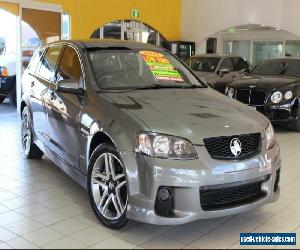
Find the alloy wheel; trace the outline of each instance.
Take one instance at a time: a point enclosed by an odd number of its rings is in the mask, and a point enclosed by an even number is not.
[[[22,137],[22,144],[26,155],[29,154],[30,150],[32,134],[31,133],[31,128],[29,112],[28,112],[27,108],[25,108],[22,113],[22,129],[21,133]]]
[[[126,178],[124,173],[124,169],[122,164],[118,158],[114,154],[110,153],[102,153],[96,161],[93,168],[91,179],[91,187],[93,198],[99,212],[107,219],[112,220],[116,220],[120,218],[124,213],[127,207],[127,203],[128,199]]]

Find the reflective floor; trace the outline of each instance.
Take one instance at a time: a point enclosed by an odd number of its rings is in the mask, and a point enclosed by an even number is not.
[[[112,231],[100,225],[91,211],[85,190],[84,190],[50,162],[47,158],[39,161],[29,161],[24,159],[20,142],[19,118],[14,108],[7,103],[0,105],[0,249],[15,248],[103,248],[148,248],[192,248],[241,248],[239,244],[239,232],[285,232],[296,231],[298,235],[298,244],[296,248],[300,248],[300,133],[295,133],[281,129],[277,129],[277,137],[281,146],[283,163],[281,185],[281,197],[278,202],[245,214],[217,219],[199,221],[185,225],[172,227],[164,226],[156,226],[133,222],[130,222],[126,228],[119,231]]]

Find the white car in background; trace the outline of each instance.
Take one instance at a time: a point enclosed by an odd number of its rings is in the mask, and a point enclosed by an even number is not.
[[[14,55],[1,55],[0,58],[0,105],[7,97],[11,100],[9,101],[16,106],[16,56]]]
[[[16,55],[0,55],[0,105],[7,97],[11,100],[9,101],[16,106]],[[40,39],[35,37],[24,41],[22,45],[23,63],[23,68],[27,68],[27,67],[34,52],[41,44]]]

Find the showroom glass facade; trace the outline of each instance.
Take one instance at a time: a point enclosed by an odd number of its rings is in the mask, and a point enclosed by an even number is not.
[[[97,38],[114,39],[134,41],[139,42],[160,45],[165,40],[163,36],[160,35],[160,33],[149,26],[141,22],[133,20],[118,20],[113,22],[107,23],[92,33],[91,38]]]
[[[296,57],[300,57],[300,40],[295,40],[273,41],[264,41],[242,40],[223,40],[223,53],[229,54],[240,55],[248,61],[253,65],[255,65],[264,60],[283,57],[285,56]]]
[[[246,40],[247,41],[224,41],[223,45],[223,49],[224,53],[228,54],[239,55],[246,59],[248,61],[250,61],[250,50],[251,42]]]

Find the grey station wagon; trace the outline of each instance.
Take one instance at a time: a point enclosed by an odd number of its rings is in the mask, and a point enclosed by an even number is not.
[[[160,225],[172,225],[185,223],[197,220],[225,216],[247,211],[277,200],[279,196],[279,184],[281,160],[272,125],[264,116],[242,104],[218,93],[199,81],[190,69],[168,52],[159,47],[138,43],[104,40],[55,42],[37,50],[23,76],[23,93],[21,105],[22,123],[22,139],[25,155],[30,159],[40,158],[45,154],[57,165],[75,180],[87,189],[92,208],[99,220],[105,225],[115,229],[124,226],[129,219]]]

